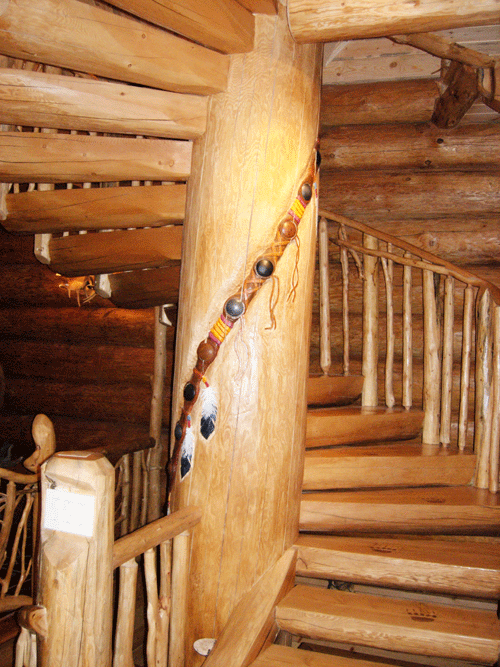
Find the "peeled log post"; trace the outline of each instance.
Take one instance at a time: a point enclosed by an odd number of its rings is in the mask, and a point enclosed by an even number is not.
[[[398,3],[389,4],[383,0],[357,0],[350,2],[347,7],[344,3],[328,0],[288,0],[288,12],[291,31],[297,42],[320,42],[390,36],[401,33],[418,33],[477,25],[494,24],[498,22],[498,2],[494,0],[484,0],[479,4],[458,0],[451,2],[435,2],[431,0],[424,0],[410,5]]]
[[[43,468],[41,478],[42,484],[41,555],[39,585],[39,603],[47,608],[47,637],[40,641],[40,666],[45,667],[80,667],[91,664],[95,667],[108,667],[111,663],[112,613],[112,586],[114,469],[104,457],[87,453],[64,452],[56,454]]]
[[[378,355],[379,279],[378,277],[379,261],[376,257],[365,255],[363,265],[364,274],[363,291],[363,356],[362,373],[364,380],[362,399],[362,406],[376,406],[378,402],[378,379],[377,375]],[[378,250],[378,240],[368,235],[363,235],[363,247]]]
[[[489,478],[490,441],[492,412],[492,351],[493,347],[492,330],[493,306],[491,294],[487,289],[478,295],[476,322],[476,366],[475,370],[476,380],[475,419],[475,433],[474,444],[477,457],[477,466],[475,484],[478,488],[488,488]]]
[[[402,349],[403,378],[402,395],[402,405],[407,409],[411,408],[413,400],[413,328],[411,295],[412,291],[412,268],[406,265],[403,270],[403,306]]]
[[[500,306],[495,303],[493,317],[493,366],[492,383],[493,387],[492,400],[493,412],[491,434],[490,456],[489,467],[489,491],[497,494],[499,485],[499,469],[500,447],[500,411],[499,407],[500,403]]]
[[[207,442],[199,433],[201,400],[197,402],[190,415],[196,444],[192,467],[182,481],[177,475],[171,505],[174,510],[190,502],[205,508],[202,521],[194,532],[190,561],[185,666],[200,663],[192,648],[197,638],[218,636],[238,601],[292,543],[297,533],[305,431],[306,391],[315,243],[315,205],[312,200],[299,223],[300,258],[294,243],[287,246],[273,273],[279,277],[279,292],[269,279],[256,294],[242,320],[234,325],[205,375],[218,398],[216,429]],[[213,98],[205,137],[193,146],[193,165],[183,238],[183,266],[179,305],[173,414],[178,421],[184,401],[183,392],[192,375],[198,348],[220,316],[226,300],[241,293],[242,283],[266,248],[274,241],[279,225],[295,201],[313,155],[317,131],[320,55],[315,46],[298,47],[291,38],[283,15],[276,17],[257,16],[255,49],[250,54],[233,56],[228,91]],[[293,275],[297,264],[298,282],[293,299]]]
[[[434,283],[434,273],[429,270],[423,270],[423,302],[424,324],[424,375],[423,408],[425,413],[422,434],[422,443],[427,444],[439,444],[439,438],[440,422],[439,418],[440,406],[440,387],[441,383],[439,361],[439,326],[437,316],[437,302]]]
[[[319,267],[320,281],[320,362],[321,368],[324,374],[328,374],[331,364],[331,336],[330,313],[329,280],[329,260],[328,247],[329,243],[328,230],[328,224],[325,218],[321,218],[319,223],[318,234]]]
[[[458,446],[461,451],[465,450],[467,435],[470,381],[470,372],[472,348],[473,320],[474,294],[474,290],[471,286],[467,286],[464,292],[463,327],[462,338],[461,375],[460,380],[460,399],[459,414],[458,437]]]
[[[451,412],[453,361],[453,327],[454,305],[454,279],[448,276],[445,280],[445,291],[443,333],[442,370],[441,409],[440,442],[445,445],[450,444]]]

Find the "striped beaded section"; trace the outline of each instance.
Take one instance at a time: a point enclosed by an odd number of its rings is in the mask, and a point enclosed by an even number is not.
[[[304,213],[307,203],[302,197],[298,195],[295,200],[288,212],[293,218],[297,223],[299,223]]]
[[[222,314],[210,330],[209,337],[219,346],[224,340],[226,336],[230,331],[233,327],[234,323],[229,320]]]

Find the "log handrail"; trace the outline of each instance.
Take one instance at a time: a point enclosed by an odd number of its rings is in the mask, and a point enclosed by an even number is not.
[[[362,373],[365,379],[362,401],[363,406],[376,406],[382,391],[382,383],[379,379],[379,320],[379,271],[385,280],[385,315],[386,323],[384,395],[387,408],[395,406],[394,383],[394,295],[393,267],[399,264],[402,269],[401,299],[402,349],[401,365],[402,377],[401,404],[408,410],[416,393],[412,363],[414,339],[412,312],[412,297],[416,294],[412,287],[412,271],[416,270],[422,274],[421,325],[423,360],[422,404],[424,412],[422,443],[449,447],[455,435],[458,449],[463,451],[470,442],[469,415],[474,410],[473,444],[477,459],[474,485],[498,492],[500,420],[494,407],[500,394],[500,347],[496,339],[500,325],[500,288],[479,276],[414,245],[363,223],[329,211],[319,210],[322,225],[332,222],[339,226],[335,244],[339,247],[342,281],[343,374],[349,374],[350,325],[348,321],[349,255],[355,263],[363,283]],[[454,373],[453,346],[455,333],[462,337],[461,363],[455,365]],[[464,309],[460,321],[455,322],[456,292],[463,296]],[[363,241],[354,242],[348,238],[347,229],[361,233]],[[320,335],[328,328],[322,323]],[[474,394],[471,388],[471,378],[474,378]],[[474,299],[477,304],[474,319]],[[326,299],[320,292],[320,301]],[[475,375],[470,374],[475,366]]]

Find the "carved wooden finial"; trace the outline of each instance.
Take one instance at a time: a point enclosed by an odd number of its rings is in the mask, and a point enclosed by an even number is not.
[[[41,464],[49,458],[55,451],[56,444],[54,427],[52,422],[45,414],[38,414],[35,418],[32,425],[32,433],[36,448],[34,453],[24,461],[24,466],[32,472],[36,472]]]

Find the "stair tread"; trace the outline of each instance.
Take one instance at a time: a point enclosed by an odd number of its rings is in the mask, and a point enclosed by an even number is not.
[[[297,575],[324,578],[374,585],[437,592],[459,595],[497,599],[500,595],[500,544],[470,542],[463,540],[444,540],[348,537],[301,535],[295,543],[298,550]]]
[[[374,532],[466,534],[500,534],[500,496],[474,487],[447,487],[405,488],[328,492],[313,492],[304,494],[301,503],[300,526],[302,530],[341,532]]]
[[[361,396],[364,380],[363,376],[335,376],[321,375],[319,376],[309,376],[307,386],[307,395],[308,405],[313,406],[337,405],[336,406],[346,405],[354,402]]]
[[[402,441],[375,445],[349,446],[340,446],[333,448],[308,450],[305,457],[305,463],[303,485],[303,490],[338,489],[395,486],[450,485],[459,485],[471,483],[475,470],[476,456],[471,450],[462,452],[456,448],[447,448],[436,445],[423,445],[419,443]]]
[[[284,646],[275,645],[271,645],[263,651],[253,663],[251,663],[252,667],[394,667],[394,663],[390,663],[353,658],[349,658]]]
[[[306,443],[307,448],[347,444],[357,444],[379,440],[403,440],[415,438],[421,430],[423,418],[423,411],[416,409],[408,410],[401,408],[342,406],[344,407],[316,408],[309,409],[307,414]]]
[[[500,652],[500,622],[494,611],[468,610],[430,603],[426,603],[298,585],[276,607],[276,619],[280,628],[301,636],[336,641],[404,652],[466,660],[489,664],[495,663]]]

